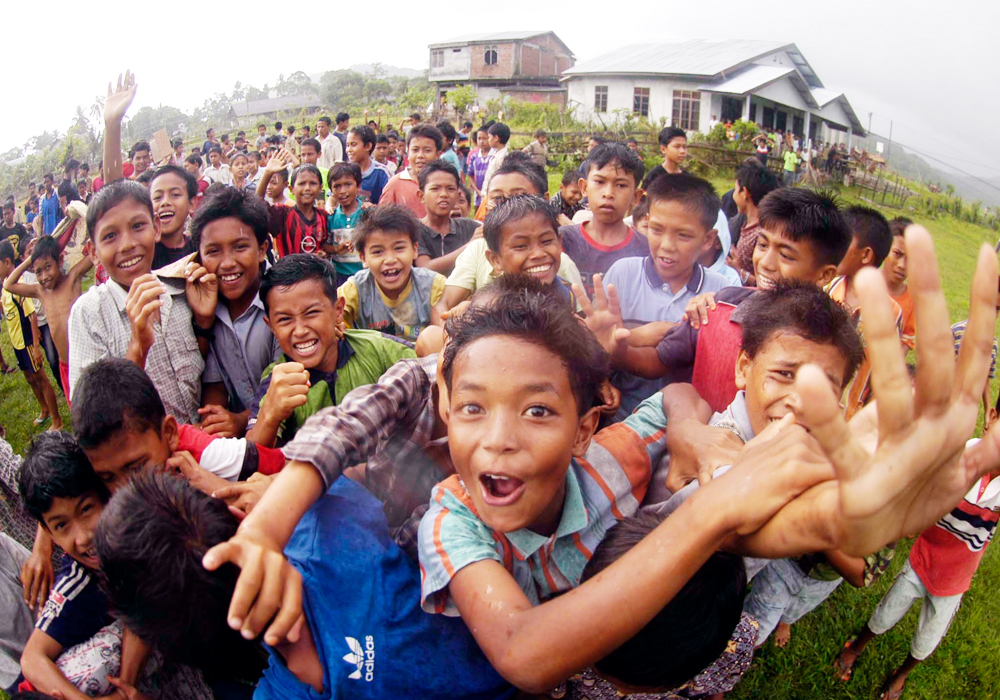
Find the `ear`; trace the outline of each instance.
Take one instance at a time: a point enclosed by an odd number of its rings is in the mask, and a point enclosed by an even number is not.
[[[707,231],[704,242],[701,248],[702,252],[708,252],[712,250],[715,244],[718,235],[717,230],[713,228]]]
[[[836,277],[837,271],[837,266],[833,265],[825,265],[818,271],[817,276],[814,281],[817,286],[824,287]]]
[[[637,186],[634,192],[632,199],[630,208],[637,207],[645,193],[642,188]]]
[[[502,261],[499,255],[487,247],[486,254],[487,260],[493,268],[496,274],[498,275],[503,274]]]
[[[579,178],[577,185],[581,192],[586,193],[587,189],[587,180],[584,178]]]
[[[597,429],[601,414],[600,407],[593,407],[584,414],[580,419],[577,432],[574,438],[573,448],[573,456],[581,459],[589,448],[593,436]]]
[[[171,453],[177,449],[179,442],[179,426],[175,417],[168,414],[163,420],[161,427],[161,438],[167,442]]]
[[[334,305],[335,313],[338,319],[342,320],[343,316],[344,309],[346,304],[346,297],[339,297]]]
[[[659,149],[661,155],[666,156],[667,150],[667,146],[661,145],[660,144]]]
[[[418,188],[417,194],[418,198],[418,201],[422,204],[426,203],[425,202],[425,194],[423,190]]]
[[[741,350],[738,356],[735,371],[735,384],[738,390],[745,390],[747,386],[750,369],[752,361],[748,354],[745,351]]]
[[[870,247],[866,247],[861,251],[860,258],[863,265],[866,266],[872,265],[875,255],[873,249]]]

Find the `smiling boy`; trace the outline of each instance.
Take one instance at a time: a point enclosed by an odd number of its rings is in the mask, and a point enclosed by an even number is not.
[[[150,194],[154,208],[154,222],[160,236],[156,244],[152,265],[154,270],[164,267],[194,252],[196,248],[186,235],[188,217],[194,201],[198,195],[198,184],[193,175],[179,167],[169,165],[158,169],[150,185]]]
[[[352,128],[346,135],[346,146],[348,161],[357,164],[362,171],[361,196],[373,204],[379,204],[384,189],[391,176],[387,168],[374,160],[372,156],[376,145],[376,135],[370,127],[363,125]]]
[[[443,136],[437,128],[429,124],[419,123],[412,128],[406,138],[406,153],[408,160],[408,166],[393,176],[385,186],[379,203],[395,203],[403,205],[418,218],[423,218],[426,214],[426,210],[419,197],[418,175],[424,166],[438,158],[443,145]]]
[[[269,230],[274,239],[276,251],[279,256],[303,253],[318,253],[327,240],[328,232],[326,215],[317,205],[317,200],[322,197],[323,185],[323,176],[317,165],[302,164],[292,172],[291,184],[295,197],[293,206],[287,206],[276,199],[269,205]],[[276,178],[279,183],[293,155],[283,148],[268,161],[262,178],[257,187],[257,196],[263,198],[265,194],[272,194],[271,184]]]
[[[308,417],[325,407],[338,404],[349,391],[357,386],[373,383],[399,359],[416,356],[410,348],[376,331],[348,330],[341,335],[339,327],[343,322],[344,300],[337,297],[336,274],[332,264],[314,256],[300,254],[284,257],[266,272],[259,291],[267,322],[282,348],[283,357],[265,370],[250,412],[247,437],[261,446],[280,446],[290,440]]]

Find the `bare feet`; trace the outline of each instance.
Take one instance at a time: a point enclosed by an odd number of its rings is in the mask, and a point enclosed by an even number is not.
[[[844,682],[850,681],[853,673],[854,666],[859,655],[858,652],[854,651],[853,644],[853,639],[845,643],[844,647],[840,653],[836,658],[834,664],[835,670],[839,679]]]
[[[779,648],[783,648],[787,646],[790,640],[791,632],[791,625],[781,622],[780,622],[774,633],[774,644]]]
[[[888,682],[880,696],[880,700],[899,700],[903,695],[907,677],[904,675],[898,675],[898,670]]]

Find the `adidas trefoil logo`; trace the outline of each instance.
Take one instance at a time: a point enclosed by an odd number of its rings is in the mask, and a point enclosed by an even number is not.
[[[348,676],[349,679],[360,680],[364,672],[364,677],[367,682],[371,682],[374,677],[374,671],[375,653],[373,636],[365,636],[365,649],[358,640],[352,637],[345,637],[345,641],[350,650],[342,659],[349,664],[353,665],[357,668]]]

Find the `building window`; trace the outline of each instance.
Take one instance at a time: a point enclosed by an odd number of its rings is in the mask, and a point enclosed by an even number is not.
[[[496,45],[489,45],[485,47],[484,58],[484,63],[487,65],[496,65],[498,62],[498,49]]]
[[[635,88],[634,91],[633,108],[633,112],[638,115],[644,117],[649,117],[649,108],[650,88]]]
[[[607,112],[608,104],[608,86],[595,86],[595,95],[594,108],[595,112],[602,113]]]
[[[673,96],[672,125],[687,130],[695,130],[699,129],[700,107],[700,91],[674,90]]]
[[[435,50],[431,52],[431,68],[438,68],[443,67],[444,63],[444,54],[443,50]]]

